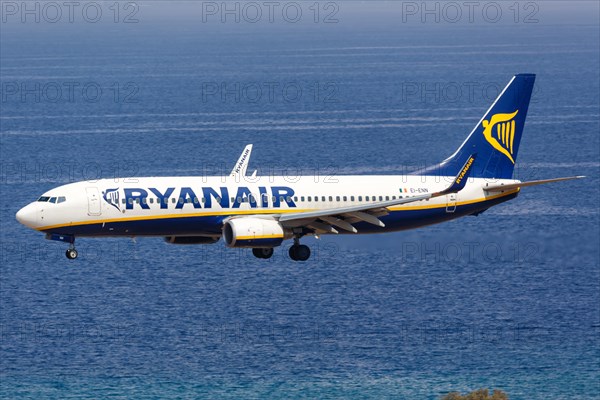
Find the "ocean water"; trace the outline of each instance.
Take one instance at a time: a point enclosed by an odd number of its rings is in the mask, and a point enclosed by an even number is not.
[[[599,114],[599,38],[597,3],[520,2],[517,23],[509,3],[499,2],[504,13],[498,24],[485,20],[450,22],[447,13],[438,22],[402,11],[402,3],[318,3],[319,15],[315,18],[313,3],[299,2],[303,15],[296,24],[275,14],[272,21],[247,22],[251,14],[242,14],[239,23],[199,3],[137,2],[137,9],[120,2],[117,22],[109,3],[100,4],[104,19],[94,24],[74,13],[75,21],[47,22],[54,14],[43,14],[39,23],[4,8],[0,33],[1,139],[0,398],[357,398],[436,399],[450,391],[467,391],[482,387],[503,389],[513,399],[593,399],[600,393]],[[15,222],[14,212],[48,189],[72,181],[115,177],[228,173],[246,143],[255,143],[250,168],[261,174],[399,174],[434,163],[453,153],[513,74],[523,72],[538,74],[515,173],[520,180],[587,174],[587,179],[528,188],[515,199],[479,215],[421,229],[384,235],[307,238],[314,255],[307,263],[290,262],[285,245],[268,261],[255,259],[248,250],[227,250],[221,242],[208,246],[172,246],[158,238],[77,240],[80,257],[74,262],[64,258],[65,244],[51,242]],[[524,22],[529,4],[537,5],[534,21]]]

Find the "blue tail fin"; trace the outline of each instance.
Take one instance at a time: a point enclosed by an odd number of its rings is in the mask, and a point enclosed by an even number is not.
[[[516,160],[535,79],[535,74],[519,74],[514,76],[457,151],[440,164],[412,173],[418,175],[456,176],[465,163],[473,153],[477,153],[478,157],[469,176],[479,178],[487,178],[508,179],[512,178],[514,166]]]

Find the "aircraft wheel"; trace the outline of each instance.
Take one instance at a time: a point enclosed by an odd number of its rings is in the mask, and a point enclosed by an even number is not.
[[[252,251],[254,256],[258,258],[264,259],[268,259],[271,258],[274,252],[273,248],[253,248]]]
[[[77,250],[73,248],[74,249],[70,249],[66,250],[66,257],[69,259],[76,259],[78,255],[78,254]]]
[[[311,254],[310,249],[308,246],[304,245],[294,245],[290,247],[289,251],[289,255],[292,260],[297,261],[305,261],[309,259]]]
[[[297,255],[296,257],[297,249],[298,245],[292,245],[289,249],[289,256],[292,260],[297,261]]]
[[[306,245],[299,245],[297,250],[296,251],[296,256],[298,261],[307,261],[310,257],[311,253],[310,248]]]

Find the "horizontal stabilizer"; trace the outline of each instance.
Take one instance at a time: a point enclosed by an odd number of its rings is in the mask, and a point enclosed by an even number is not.
[[[484,187],[484,191],[495,192],[499,192],[518,188],[537,185],[548,183],[584,178],[586,176],[575,176],[571,177],[565,177],[557,178],[542,180],[529,181],[510,184],[496,184]]]

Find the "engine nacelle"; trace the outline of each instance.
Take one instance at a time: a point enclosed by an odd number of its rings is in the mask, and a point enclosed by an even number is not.
[[[202,236],[168,236],[164,238],[167,243],[174,244],[180,244],[184,245],[193,244],[211,244],[215,243],[219,241],[220,237]]]
[[[252,217],[233,218],[225,223],[223,229],[223,235],[225,242],[228,247],[233,247],[240,248],[244,247],[249,248],[271,248],[281,245],[284,239],[292,238],[292,232],[282,227],[279,222],[271,219],[264,219]]]

